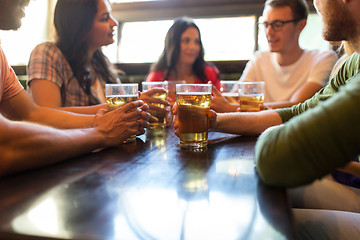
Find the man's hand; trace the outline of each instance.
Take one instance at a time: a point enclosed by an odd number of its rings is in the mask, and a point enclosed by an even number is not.
[[[150,115],[147,111],[149,107],[143,102],[143,101],[139,100],[128,103],[121,107],[117,109],[110,112],[104,113],[107,111],[105,109],[101,109],[95,116],[93,125],[95,129],[99,131],[99,133],[103,135],[105,142],[105,146],[115,146],[120,144],[128,138],[133,135],[140,135],[146,132],[144,129],[149,125],[148,120],[149,122]]]
[[[226,100],[216,88],[213,84],[212,89],[212,98],[211,109],[219,113],[230,112],[235,112],[236,110],[239,106],[239,104],[233,104]]]
[[[176,103],[175,103],[172,109],[173,114],[173,118],[174,132],[177,137],[179,134],[179,123],[177,114],[178,112],[178,108]],[[211,110],[210,109],[209,118],[209,128],[212,129],[216,127],[217,123],[217,113],[215,111]]]

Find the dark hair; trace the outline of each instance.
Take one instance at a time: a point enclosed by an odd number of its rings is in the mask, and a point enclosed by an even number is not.
[[[306,0],[267,0],[265,3],[265,7],[269,6],[273,8],[288,6],[290,7],[293,14],[293,18],[299,20],[303,19],[307,19],[309,12],[308,6]]]
[[[202,43],[199,29],[192,19],[186,17],[182,17],[174,20],[173,24],[168,31],[165,40],[165,44],[164,49],[158,61],[151,65],[150,71],[154,71],[165,70],[164,80],[168,79],[168,78],[173,70],[177,75],[176,68],[176,64],[179,59],[180,53],[180,48],[181,36],[188,28],[193,27],[197,29],[199,33],[200,39],[200,51],[199,55],[195,61],[193,65],[193,70],[196,76],[199,77],[202,82],[208,82],[204,70],[204,66],[207,64],[204,59],[204,49]]]
[[[55,8],[54,19],[54,23],[57,35],[57,39],[56,44],[67,60],[79,84],[89,98],[89,105],[99,104],[99,100],[91,94],[91,86],[95,80],[90,71],[90,65],[91,65],[100,79],[105,82],[116,82],[117,80],[116,74],[112,70],[112,65],[103,53],[101,49],[96,50],[90,64],[87,59],[89,50],[87,42],[91,28],[98,10],[98,4],[99,0],[58,0]]]

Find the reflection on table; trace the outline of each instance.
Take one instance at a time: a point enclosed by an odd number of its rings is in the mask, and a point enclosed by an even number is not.
[[[268,188],[258,181],[253,162],[253,149],[256,138],[217,133],[210,133],[208,149],[195,152],[180,149],[178,139],[171,128],[163,132],[149,132],[137,138],[136,143],[92,153],[85,156],[48,167],[24,173],[2,179],[0,183],[0,206],[1,210],[0,227],[0,236],[10,236],[14,239],[26,239],[26,235],[41,236],[47,239],[183,239],[292,239],[291,217],[284,190]]]

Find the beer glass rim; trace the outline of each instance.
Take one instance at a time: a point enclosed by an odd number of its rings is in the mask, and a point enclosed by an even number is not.
[[[248,85],[253,84],[259,84],[264,85],[265,83],[265,81],[260,81],[248,82],[242,81],[244,82],[239,82],[239,84],[250,84]]]
[[[213,85],[211,84],[201,84],[191,83],[193,84],[189,83],[184,83],[186,84],[177,84],[175,85],[188,86],[204,86],[205,87]]]
[[[138,83],[108,83],[106,84],[104,85],[106,86],[138,86]]]
[[[195,93],[207,94],[211,94],[212,90],[212,84],[176,84],[176,92],[177,94],[181,94],[190,92]],[[183,90],[181,89],[188,87],[190,88],[187,90],[191,89],[191,91]]]
[[[182,84],[186,84],[186,80],[173,80],[169,79],[171,80],[163,80],[169,82],[174,82],[174,83],[178,82],[182,82]]]
[[[142,85],[153,85],[164,84],[168,84],[168,81],[157,81],[155,82],[142,82]]]
[[[239,80],[222,80],[220,81],[221,85],[223,83],[231,83],[229,84],[233,83],[231,84],[239,83]]]

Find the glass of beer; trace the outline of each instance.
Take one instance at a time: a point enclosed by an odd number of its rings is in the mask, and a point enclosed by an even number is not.
[[[264,101],[265,87],[265,82],[260,81],[258,82],[240,82],[239,84],[239,88],[240,108],[241,112],[256,112],[261,110],[260,108]]]
[[[238,104],[239,104],[239,92],[238,94],[239,86],[239,81],[227,80],[223,80],[220,82],[221,86],[220,90],[223,97],[225,97],[225,99],[231,103]]]
[[[179,131],[180,145],[181,148],[186,148],[199,149],[207,147],[208,140],[209,118],[211,99],[212,84],[176,84],[176,101],[178,108]]]
[[[123,84],[106,84],[106,100],[108,107],[109,111],[115,110],[123,105],[132,101],[138,100],[139,97],[138,92],[138,84],[136,83],[125,83]],[[123,142],[124,143],[128,143],[135,142],[137,136],[133,135],[132,136]]]
[[[163,89],[167,92],[163,93],[156,93],[151,96],[165,101],[167,100],[168,87],[168,83],[169,82],[165,81],[163,82],[142,82],[142,92],[145,92],[149,90],[157,88]],[[160,112],[155,110],[149,109],[149,113],[158,119],[158,122],[152,123],[150,123],[150,127],[148,129],[157,131],[166,128],[167,122],[169,118],[165,110]],[[152,104],[158,107],[164,109],[166,107],[162,104]]]

